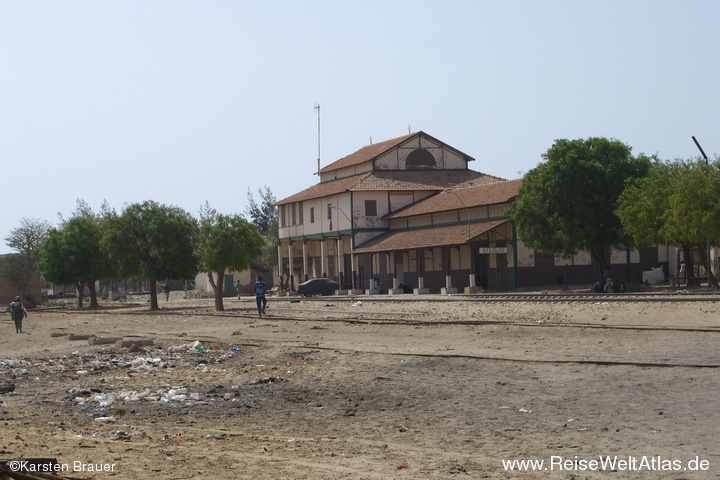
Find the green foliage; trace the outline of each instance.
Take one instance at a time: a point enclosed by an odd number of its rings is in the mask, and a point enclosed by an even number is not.
[[[716,162],[709,165],[703,162],[677,160],[673,162],[654,162],[647,177],[629,182],[626,189],[620,197],[617,213],[627,231],[632,234],[636,242],[641,245],[664,243],[693,247],[704,247],[709,239],[712,244],[720,244],[720,205],[717,200],[720,196],[720,165]]]
[[[526,245],[546,253],[573,255],[580,251],[590,251],[601,275],[607,264],[612,249],[622,249],[632,245],[632,238],[624,230],[619,218],[614,213],[627,179],[642,177],[647,173],[651,162],[647,157],[632,158],[630,147],[619,141],[602,138],[590,138],[586,140],[557,140],[543,156],[546,161],[526,174],[519,192],[517,202],[510,210],[511,219],[517,224],[519,236]]]
[[[127,206],[119,216],[108,214],[105,220],[107,232],[105,239],[110,259],[116,272],[123,277],[146,278],[151,280],[151,309],[157,309],[157,298],[155,284],[157,280],[179,280],[192,277],[197,273],[197,261],[193,251],[193,242],[197,229],[195,219],[182,209],[163,205],[153,201],[147,201]]]
[[[49,235],[40,252],[39,261],[39,267],[45,279],[54,283],[67,284],[72,283],[80,289],[86,284],[93,285],[95,281],[103,278],[111,273],[109,261],[101,243],[103,234],[100,222],[89,216],[79,216],[66,221],[60,229],[51,229]],[[93,293],[92,306],[96,306],[97,298]],[[82,296],[78,296],[80,304]]]
[[[720,196],[720,166],[716,160],[711,165],[698,159],[694,161],[677,160],[673,162],[654,162],[647,177],[629,182],[620,199],[617,214],[626,229],[640,246],[664,243],[682,246],[689,276],[693,275],[691,249],[698,248],[706,263],[706,271],[710,271],[709,259],[704,255],[709,244],[720,245],[720,205],[717,200]],[[716,281],[711,274],[709,283],[716,286]]]
[[[223,278],[225,271],[243,271],[250,267],[250,262],[260,255],[264,242],[256,227],[239,215],[220,215],[206,204],[201,213],[200,226],[195,245],[195,253],[199,261],[201,270],[208,273],[212,285],[215,291],[216,309],[223,310],[222,299]]]
[[[195,246],[195,251],[202,270],[208,272],[241,271],[249,268],[251,261],[258,256],[264,243],[256,227],[240,216],[236,215],[231,216],[219,214],[210,219],[202,220]]]
[[[273,224],[277,222],[277,216],[278,214],[277,207],[273,206],[276,200],[269,187],[265,186],[265,190],[257,189],[261,199],[260,205],[256,202],[249,189],[247,194],[248,202],[248,206],[246,212],[249,216],[254,224],[262,235],[269,233]]]
[[[652,164],[646,177],[629,179],[624,190],[619,198],[616,213],[627,233],[632,236],[637,246],[648,246],[666,243],[672,243],[671,237],[667,231],[665,216],[669,208],[669,202],[673,176],[677,170],[676,165],[665,163],[655,160]]]
[[[82,216],[74,216],[70,220],[64,221],[60,229],[51,229],[39,255],[39,268],[46,280],[61,284],[74,284],[80,292],[86,284],[90,286],[91,294],[91,308],[97,308],[97,295],[95,289],[95,281],[111,275],[111,266],[106,252],[102,246],[103,233],[100,220],[87,212]],[[78,295],[78,305],[82,307],[83,295]]]
[[[703,162],[683,162],[673,179],[672,188],[669,198],[669,208],[665,216],[667,235],[679,244],[697,246],[704,245],[708,242],[716,245],[720,243],[720,205],[718,201],[720,197],[720,169],[717,162],[709,165]]]
[[[269,270],[278,267],[278,258],[277,249],[279,241],[278,209],[273,205],[276,201],[275,197],[266,185],[264,192],[262,189],[258,189],[261,201],[258,205],[249,189],[247,196],[249,205],[246,212],[264,239],[266,248],[264,249],[260,260],[265,268]]]

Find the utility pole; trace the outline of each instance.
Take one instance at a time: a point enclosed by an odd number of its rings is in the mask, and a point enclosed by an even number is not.
[[[317,125],[318,145],[317,168],[317,174],[319,177],[320,173],[320,104],[316,102],[314,108],[314,109],[317,114]]]

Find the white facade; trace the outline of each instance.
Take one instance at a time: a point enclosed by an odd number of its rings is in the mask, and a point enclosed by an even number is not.
[[[468,163],[472,158],[422,132],[368,146],[320,170],[320,184],[278,202],[280,246],[278,250],[281,276],[288,277],[294,286],[306,279],[324,276],[336,279],[341,283],[354,283],[357,272],[356,258],[351,254],[354,248],[388,231],[389,225],[384,216],[433,195],[447,186],[476,178],[482,174],[468,170]],[[389,256],[373,258],[367,267],[373,274],[391,264]],[[451,174],[442,175],[446,170]]]

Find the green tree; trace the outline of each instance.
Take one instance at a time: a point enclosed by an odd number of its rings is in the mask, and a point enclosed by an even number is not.
[[[260,197],[260,203],[256,202],[249,189],[247,194],[248,200],[248,206],[246,213],[263,237],[265,246],[259,259],[262,269],[267,270],[276,270],[278,265],[279,228],[278,221],[278,209],[273,205],[276,201],[275,197],[266,185],[264,191],[258,188],[258,193]]]
[[[682,162],[673,179],[673,188],[669,196],[669,208],[664,218],[668,234],[682,243],[686,243],[698,246],[704,245],[709,241],[712,245],[720,244],[720,204],[718,200],[720,196],[720,167],[717,162],[710,164],[702,162]]]
[[[529,246],[543,252],[570,256],[582,251],[589,251],[596,265],[600,279],[608,264],[611,250],[632,247],[633,239],[624,230],[619,218],[615,215],[618,199],[624,188],[626,180],[645,176],[652,161],[643,155],[635,159],[631,154],[631,148],[620,141],[597,137],[584,140],[557,140],[543,156],[545,162],[540,164],[525,175],[516,203],[510,209],[511,218],[516,223],[520,239]]]
[[[91,298],[90,308],[99,308],[95,281],[101,279],[110,274],[110,266],[106,253],[101,246],[101,240],[103,235],[100,222],[94,218],[89,218],[85,216],[78,216],[66,221],[60,229],[51,229],[49,235],[40,252],[39,261],[39,267],[46,280],[58,283],[71,283],[75,285],[78,292],[78,307],[83,308],[83,293],[85,285],[89,287]]]
[[[686,263],[687,279],[691,284],[694,271],[692,249],[697,249],[706,267],[706,271],[710,272],[709,257],[707,253],[708,245],[720,245],[720,206],[717,201],[720,196],[720,167],[717,162],[710,164],[700,161],[677,160],[673,162],[654,162],[647,177],[630,181],[620,198],[617,214],[626,229],[639,245],[652,245],[662,243],[678,245],[682,247]],[[709,283],[717,287],[717,280],[710,274]]]
[[[261,235],[269,233],[272,228],[273,223],[277,222],[277,207],[273,206],[276,200],[269,187],[265,186],[265,191],[259,188],[258,193],[260,197],[260,203],[258,204],[248,188],[247,194],[248,204],[246,213],[251,219],[252,223],[256,226]]]
[[[684,167],[681,162],[662,162],[655,158],[646,177],[629,179],[625,188],[619,198],[616,213],[620,219],[626,232],[632,236],[637,246],[649,246],[661,244],[673,244],[681,246],[686,263],[686,280],[691,284],[694,271],[691,251],[693,247],[681,230],[680,235],[675,234],[673,225],[674,219],[668,224],[671,214],[671,199],[679,173]]]
[[[166,206],[153,201],[126,206],[120,216],[108,215],[105,240],[113,269],[122,277],[146,278],[150,280],[151,310],[158,310],[157,285],[158,280],[180,280],[192,277],[197,273],[197,261],[193,251],[193,243],[197,229],[196,221],[185,211],[177,207]]]
[[[7,245],[17,252],[7,261],[6,275],[21,288],[25,300],[31,304],[37,303],[32,292],[33,279],[37,274],[37,264],[39,252],[49,233],[51,226],[47,221],[31,218],[22,218],[19,227],[13,229],[5,240]]]
[[[616,212],[626,232],[632,236],[637,246],[648,246],[671,242],[665,223],[665,215],[669,208],[669,200],[672,189],[673,174],[676,170],[675,165],[654,160],[646,176],[637,178],[632,178],[627,181],[625,188],[619,197]]]
[[[237,215],[232,216],[219,214],[206,203],[201,211],[199,232],[195,244],[195,253],[199,261],[201,270],[207,273],[210,283],[214,291],[215,307],[217,311],[224,311],[223,298],[225,271],[231,271],[240,272],[250,267],[251,261],[259,256],[264,242],[256,227],[242,217]]]

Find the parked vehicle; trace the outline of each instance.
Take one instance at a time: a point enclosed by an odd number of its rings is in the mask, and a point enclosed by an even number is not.
[[[311,297],[317,295],[331,295],[335,294],[335,291],[339,289],[339,284],[333,280],[328,278],[315,278],[300,284],[297,289],[299,295],[307,297]]]

